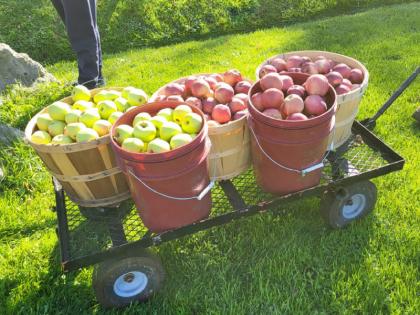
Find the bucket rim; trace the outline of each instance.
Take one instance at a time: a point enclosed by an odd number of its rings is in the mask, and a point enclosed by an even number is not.
[[[316,117],[298,121],[286,120],[282,119],[282,120],[272,118],[263,114],[256,108],[252,102],[252,96],[256,89],[260,89],[260,79],[254,83],[250,89],[248,94],[249,98],[248,106],[249,116],[267,125],[278,128],[297,129],[303,129],[310,128],[317,125],[322,123],[326,120],[330,119],[335,113],[337,109],[337,95],[334,88],[329,84],[329,88],[328,93],[332,94],[333,101],[332,105],[328,108],[326,112]],[[311,75],[308,74],[292,72],[286,72],[282,75],[289,75],[294,80],[300,77],[300,79],[307,78]]]
[[[179,105],[184,104],[186,102],[174,101],[158,101],[156,102],[150,102],[124,113],[121,117],[119,117],[112,127],[110,134],[110,142],[112,147],[118,156],[123,159],[134,162],[149,163],[159,163],[165,161],[179,158],[187,154],[199,146],[202,142],[206,140],[208,133],[208,127],[203,112],[194,106],[190,106],[194,112],[199,114],[203,121],[203,125],[200,131],[194,139],[189,143],[166,152],[160,153],[138,153],[126,151],[115,141],[114,137],[116,130],[116,128],[129,118],[131,122],[138,113],[152,111],[154,112],[167,107],[174,108]]]

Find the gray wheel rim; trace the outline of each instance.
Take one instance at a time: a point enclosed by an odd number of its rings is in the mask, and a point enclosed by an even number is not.
[[[127,298],[133,297],[139,294],[146,288],[148,281],[147,275],[142,272],[136,271],[132,271],[119,276],[115,281],[113,287],[114,293],[118,296],[122,297]]]
[[[342,209],[342,214],[345,219],[353,219],[360,215],[363,211],[366,205],[366,196],[362,194],[354,194],[348,199],[346,201]]]

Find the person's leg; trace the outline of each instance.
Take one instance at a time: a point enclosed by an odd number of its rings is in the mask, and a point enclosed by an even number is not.
[[[63,5],[62,0],[51,0],[51,1],[54,6],[56,10],[65,25],[65,16],[64,9]]]
[[[100,75],[99,63],[98,40],[96,29],[96,24],[92,12],[96,12],[96,1],[86,0],[62,0],[64,9],[66,29],[73,49],[77,55],[79,74],[78,80],[79,84],[84,84],[88,87],[91,88],[96,86]]]
[[[102,73],[102,55],[101,46],[100,35],[97,23],[97,12],[96,8],[97,8],[96,4],[96,0],[90,0],[91,4],[91,6],[92,14],[95,26],[95,32],[97,40],[98,57],[99,63],[98,61],[99,69],[99,74],[98,83],[101,84],[105,84],[105,82]]]

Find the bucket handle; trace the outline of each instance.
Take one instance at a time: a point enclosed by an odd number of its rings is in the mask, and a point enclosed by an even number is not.
[[[170,199],[181,201],[192,200],[196,199],[197,200],[202,200],[209,192],[214,186],[216,181],[212,180],[211,180],[208,186],[203,189],[197,196],[187,197],[176,197],[165,194],[158,191],[148,185],[143,181],[136,175],[134,173],[130,168],[127,172],[131,175],[144,186],[151,191],[163,197]]]
[[[330,148],[329,149],[324,156],[322,160],[318,163],[301,170],[288,167],[279,163],[270,157],[270,156],[262,147],[253,129],[250,122],[249,127],[249,128],[258,146],[263,154],[273,163],[281,168],[282,168],[288,171],[293,172],[300,174],[303,177],[309,173],[324,167],[324,162],[327,157],[334,147],[334,141],[330,144]],[[333,135],[334,137],[335,129],[335,125],[334,123],[333,131]]]

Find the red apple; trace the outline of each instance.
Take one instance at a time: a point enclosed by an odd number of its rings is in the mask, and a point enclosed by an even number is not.
[[[351,81],[347,79],[343,79],[342,82],[342,84],[348,86],[351,90],[352,84],[352,82]]]
[[[210,119],[208,121],[207,119],[207,124],[209,128],[216,127],[220,126],[220,125],[217,121]]]
[[[164,95],[159,95],[155,98],[154,102],[155,100],[156,102],[166,100],[166,96]]]
[[[312,62],[311,58],[310,58],[306,56],[302,56],[301,59],[302,57],[302,65],[309,62]]]
[[[247,108],[245,103],[241,99],[234,96],[231,101],[228,105],[232,113],[235,113],[239,111],[243,110]]]
[[[187,77],[184,83],[185,85],[185,93],[188,95],[192,94],[191,93],[191,89],[192,85],[197,78],[196,76],[191,76]]]
[[[287,90],[287,94],[289,95],[294,94],[300,96],[302,99],[305,96],[306,92],[305,88],[303,86],[299,85],[293,85]]]
[[[347,65],[343,63],[339,63],[333,67],[333,71],[339,72],[343,77],[344,78],[348,79],[350,75],[351,71],[351,68]]]
[[[342,75],[339,72],[333,71],[330,72],[325,75],[325,76],[330,84],[334,86],[340,85],[341,84],[343,79]]]
[[[288,70],[290,70],[290,68],[299,68],[301,65],[303,61],[301,56],[298,56],[294,55],[287,58],[287,60],[286,65]]]
[[[215,73],[213,74],[212,74],[209,76],[213,78],[218,82],[223,82],[223,76],[221,74]]]
[[[284,100],[284,95],[282,91],[278,89],[274,88],[272,88],[265,90],[262,94],[262,104],[263,108],[267,109],[268,108],[275,108],[280,109],[280,106],[283,104]]]
[[[282,89],[285,93],[292,85],[294,85],[293,79],[290,76],[286,75],[280,75],[280,77],[282,81]]]
[[[241,93],[237,94],[234,97],[238,98],[242,100],[246,106],[247,106],[249,102],[249,98],[247,94]]]
[[[281,77],[278,73],[270,73],[266,75],[260,80],[260,85],[263,90],[266,90],[270,88],[275,88],[279,90],[281,90],[283,86],[283,83]]]
[[[226,104],[229,103],[234,95],[234,91],[232,87],[228,84],[224,83],[218,83],[214,92],[214,96],[217,101],[222,104]]]
[[[192,97],[188,97],[185,101],[185,103],[191,106],[194,106],[200,109],[202,109],[202,104],[201,100],[195,97],[191,96]]]
[[[213,110],[213,109],[217,104],[216,100],[212,97],[208,97],[210,98],[203,99],[201,103],[202,104],[202,108],[203,112],[208,113],[206,114],[211,114]]]
[[[245,80],[238,82],[235,86],[234,91],[235,89],[235,93],[243,93],[247,94],[252,85],[249,81],[246,81]]]
[[[213,77],[207,76],[209,77],[205,77],[204,80],[209,84],[210,88],[214,90],[218,81]]]
[[[327,59],[320,59],[316,61],[315,60],[315,64],[317,68],[319,74],[325,74],[331,71],[331,65]]]
[[[227,122],[230,121],[231,117],[231,113],[230,109],[227,105],[221,104],[219,104],[214,107],[211,115],[213,120],[217,121],[217,122],[222,124]]]
[[[353,84],[351,90],[354,90],[360,88],[360,84]]]
[[[310,74],[316,74],[318,73],[318,69],[315,63],[311,62],[307,62],[302,65],[302,72]]]
[[[210,96],[211,92],[210,86],[209,85],[204,79],[200,78],[199,78],[193,82],[191,86],[191,92],[193,96],[200,98],[202,98]]]
[[[351,91],[351,89],[348,85],[342,84],[338,85],[335,89],[338,96],[339,95],[345,94]]]
[[[263,111],[264,108],[262,104],[262,93],[258,92],[251,96],[251,101],[255,108],[260,111]]]
[[[327,59],[325,56],[321,55],[317,56],[313,59],[315,61],[323,59]]]
[[[243,80],[242,77],[241,73],[237,70],[236,69],[232,69],[227,71],[223,74],[223,78],[225,82],[232,86],[234,86],[239,82]]]
[[[236,112],[233,116],[233,120],[237,120],[243,117],[248,115],[248,110],[246,109],[244,110],[243,110]]]
[[[287,116],[286,120],[307,120],[308,118],[308,117],[301,113],[294,113],[292,114],[288,116]]]
[[[276,68],[277,72],[278,72],[282,71],[287,70],[287,64],[285,60],[281,58],[275,58],[270,62],[273,67]]]
[[[303,99],[299,96],[294,94],[290,94],[292,95],[288,95],[284,100],[284,103],[282,107],[282,110],[285,115],[288,116],[293,113],[298,113],[303,111],[304,107],[304,103]]]
[[[261,67],[261,68],[259,72],[259,77],[262,78],[269,73],[277,73],[277,69],[273,66],[268,64]]]
[[[352,83],[359,84],[363,82],[363,73],[360,69],[354,68],[356,69],[352,69],[349,76],[349,79]]]
[[[310,95],[305,99],[304,103],[304,107],[305,111],[308,115],[320,115],[327,111],[327,106],[325,101],[324,98],[319,95]]]
[[[171,101],[175,101],[184,102],[184,100],[182,96],[180,95],[170,95],[166,97],[166,100]]]
[[[167,96],[174,95],[183,95],[185,90],[185,85],[177,83],[168,83],[163,89],[163,94]]]
[[[266,109],[261,113],[272,118],[281,120],[282,119],[283,119],[281,112],[278,109],[274,108],[270,108]]]
[[[305,84],[305,88],[309,95],[319,95],[323,96],[327,93],[329,88],[329,84],[327,79],[324,75],[318,74],[313,74],[315,75],[311,75],[306,81]]]

